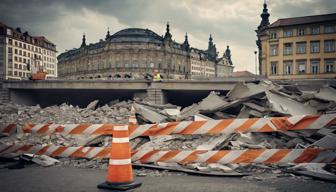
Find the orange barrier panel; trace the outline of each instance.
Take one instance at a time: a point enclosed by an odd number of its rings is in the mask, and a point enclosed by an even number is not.
[[[295,130],[320,129],[332,125],[336,125],[336,113],[328,114],[318,116],[316,115],[306,115],[287,117],[252,118],[242,119],[227,119],[219,120],[197,121],[189,121],[173,122],[157,124],[153,124],[137,125],[133,124],[136,120],[134,116],[133,116],[129,126],[130,136],[131,139],[141,136],[151,136],[175,134],[207,134],[211,135],[223,133],[230,133],[239,132],[243,133],[248,132],[265,132],[288,131]],[[73,134],[100,135],[111,135],[114,126],[122,126],[119,124],[54,124],[49,124],[26,124],[23,128],[23,132],[27,133],[44,134],[52,134],[56,133]],[[15,128],[15,124],[10,125],[1,129],[0,133],[8,135],[14,132]]]
[[[309,162],[314,163],[336,163],[336,149],[305,148],[307,149],[257,149],[235,150],[209,151],[202,150],[190,151],[170,150],[172,151],[146,150],[137,150],[132,152],[132,161],[140,161],[144,163],[149,163],[161,161],[164,162],[175,162],[184,164],[196,162],[203,163],[263,163],[267,164],[288,163],[305,163]],[[46,155],[54,157],[100,158],[108,158],[110,155],[111,147],[68,147],[51,145],[51,146],[17,144],[9,145],[2,145],[0,147],[0,155],[11,153],[29,153],[37,155]]]

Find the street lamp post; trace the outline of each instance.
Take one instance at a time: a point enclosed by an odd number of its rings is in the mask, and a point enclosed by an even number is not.
[[[258,75],[258,71],[257,60],[257,51],[254,51],[255,57],[255,74]]]

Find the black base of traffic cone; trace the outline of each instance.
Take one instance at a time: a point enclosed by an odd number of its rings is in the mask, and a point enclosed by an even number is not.
[[[141,186],[142,184],[141,182],[134,180],[133,182],[127,183],[114,183],[106,182],[102,183],[97,186],[99,189],[103,189],[114,190],[124,191],[136,188]]]

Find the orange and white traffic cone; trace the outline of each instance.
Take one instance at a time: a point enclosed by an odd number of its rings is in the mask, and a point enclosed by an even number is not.
[[[98,188],[103,189],[119,190],[123,190],[123,191],[140,187],[142,183],[134,181],[132,172],[131,155],[131,151],[129,143],[129,136],[128,125],[122,126],[115,126],[113,129],[113,135],[112,144],[108,169],[108,174],[106,182],[98,185]]]

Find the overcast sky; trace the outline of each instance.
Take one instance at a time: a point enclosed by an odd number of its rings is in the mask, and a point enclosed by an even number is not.
[[[190,46],[202,49],[207,49],[209,34],[212,34],[215,44],[221,56],[227,45],[230,45],[235,71],[246,70],[255,71],[254,51],[257,49],[255,44],[256,36],[254,31],[260,22],[263,0],[61,0],[57,1],[47,0],[0,0],[0,21],[10,26],[15,27],[19,26],[22,30],[26,30],[33,35],[43,35],[56,44],[58,53],[80,46],[83,32],[87,37],[87,43],[94,43],[105,37],[108,26],[112,34],[127,27],[148,28],[162,36],[165,32],[165,24],[169,21],[173,38],[178,42],[183,42],[185,33],[188,32]],[[283,18],[315,14],[336,13],[336,0],[269,0],[268,5],[271,23],[279,18]]]

